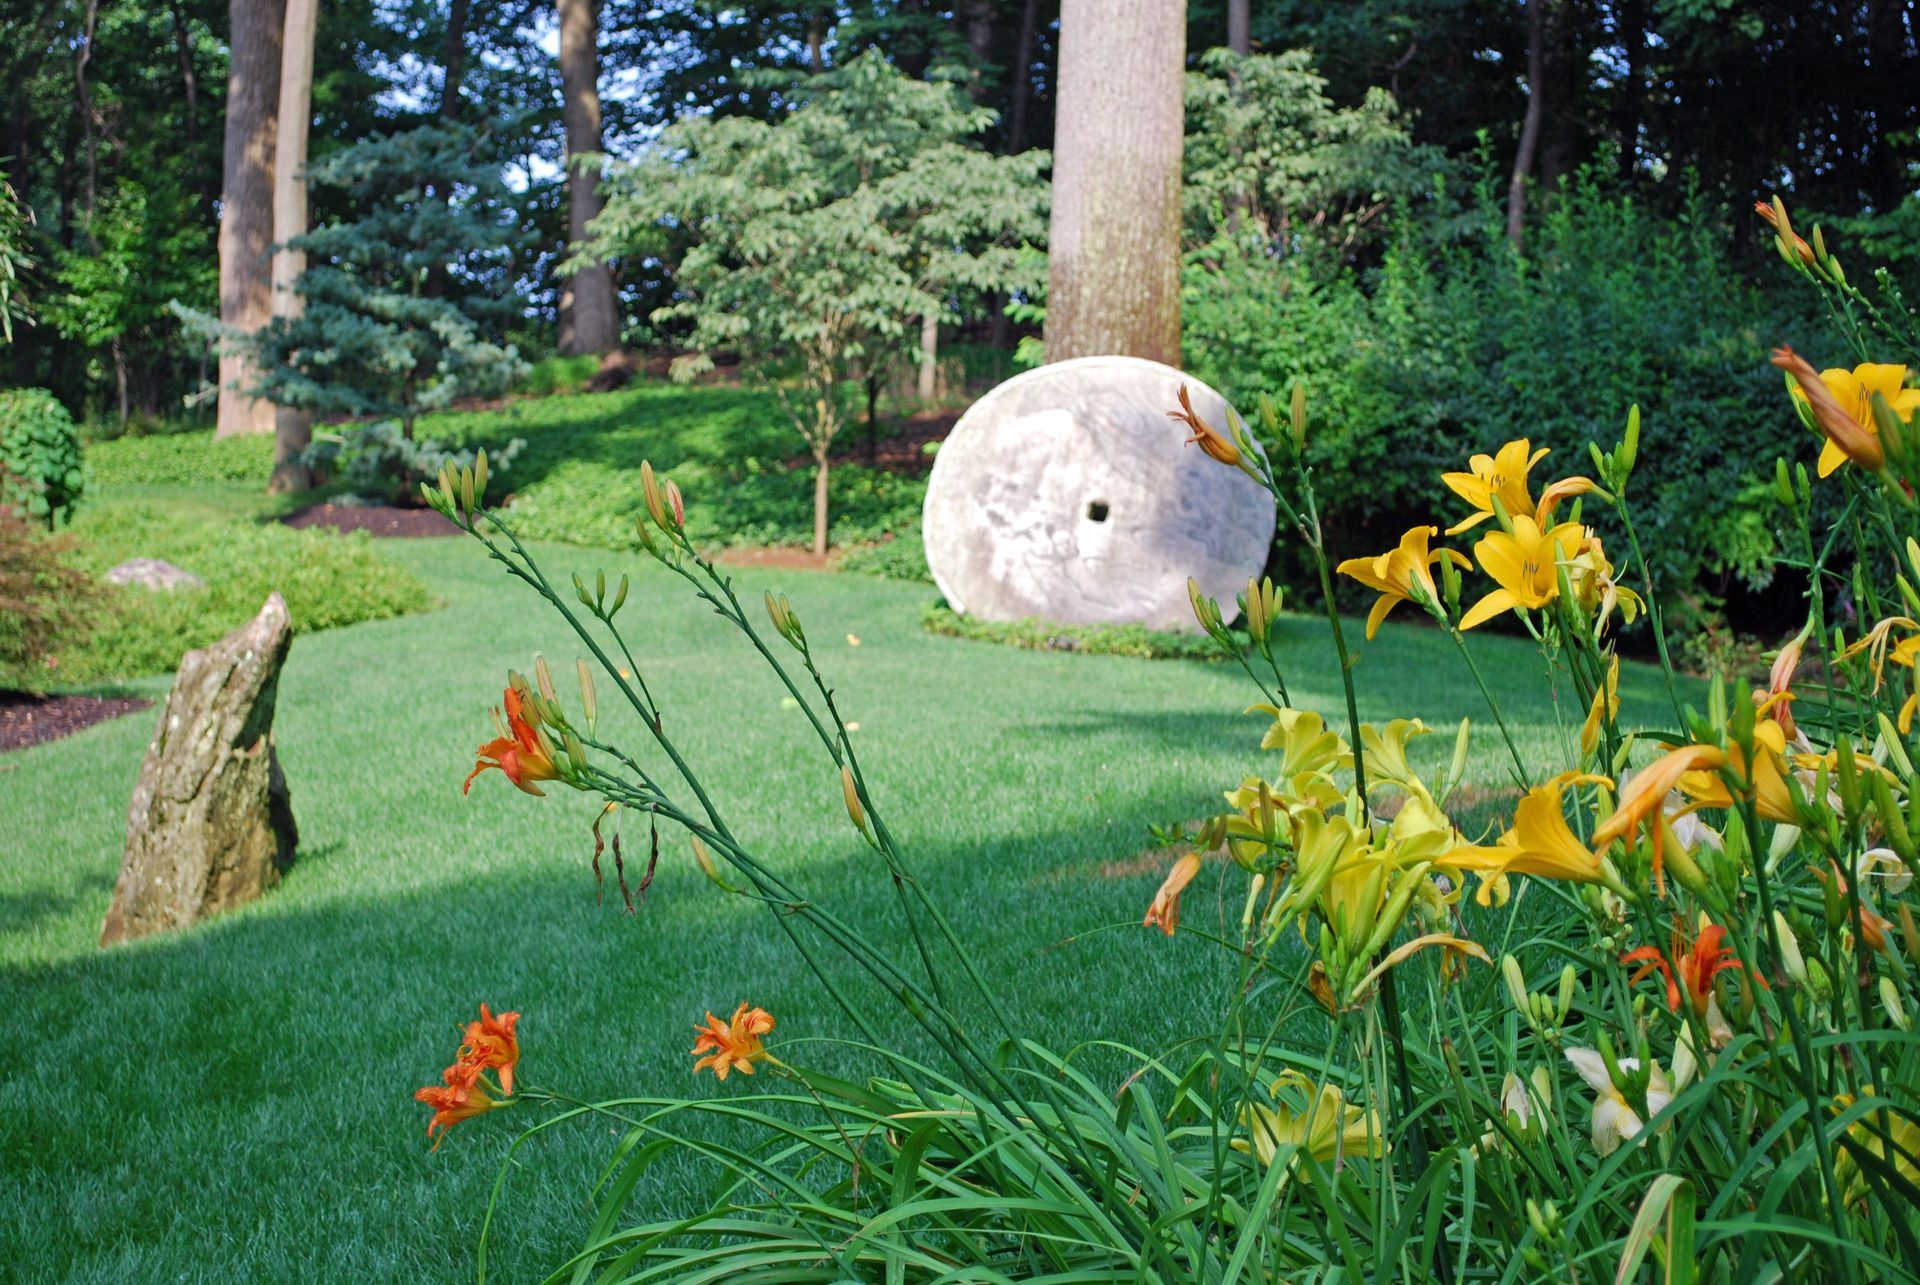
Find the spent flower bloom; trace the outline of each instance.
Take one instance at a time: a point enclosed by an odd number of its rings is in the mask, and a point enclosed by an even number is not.
[[[1910,422],[1916,408],[1920,408],[1920,390],[1903,388],[1908,368],[1901,364],[1865,363],[1851,369],[1829,368],[1816,373],[1810,364],[1786,346],[1775,350],[1770,361],[1794,379],[1794,399],[1803,404],[1826,439],[1818,464],[1819,476],[1827,477],[1849,460],[1875,472],[1885,464],[1885,448],[1880,441],[1873,408],[1874,394],[1879,394],[1899,421]]]
[[[1208,424],[1194,411],[1188,388],[1183,384],[1179,390],[1178,397],[1181,410],[1168,413],[1169,417],[1188,426],[1193,432],[1193,436],[1187,439],[1187,444],[1199,445],[1206,454],[1220,463],[1237,468],[1241,463],[1240,451],[1228,435]]]
[[[500,711],[496,709],[496,729],[503,734],[478,748],[476,765],[463,784],[463,793],[470,791],[472,781],[484,771],[497,768],[519,789],[537,797],[545,794],[534,782],[559,779],[562,775],[551,743],[535,719],[528,719],[522,692],[511,685],[504,692],[504,727],[500,726]]]
[[[466,1025],[459,1060],[483,1069],[492,1069],[498,1073],[502,1089],[508,1095],[512,1095],[514,1074],[520,1055],[515,1028],[520,1016],[519,1012],[503,1012],[496,1017],[483,1002],[480,1006],[480,1019]]]
[[[771,1059],[771,1054],[762,1044],[761,1037],[775,1028],[775,1019],[765,1010],[741,1002],[729,1020],[723,1022],[708,1011],[704,1025],[696,1023],[697,1040],[690,1053],[697,1058],[693,1070],[711,1069],[718,1080],[723,1081],[734,1068],[746,1075],[753,1074],[755,1062]]]
[[[1299,1071],[1285,1071],[1270,1088],[1277,1106],[1251,1102],[1241,1109],[1240,1120],[1248,1129],[1249,1139],[1234,1138],[1230,1144],[1233,1149],[1254,1154],[1262,1165],[1271,1166],[1279,1157],[1282,1148],[1287,1148],[1290,1166],[1302,1151],[1322,1162],[1333,1162],[1352,1155],[1378,1157],[1388,1149],[1378,1112],[1348,1104],[1339,1088],[1330,1084],[1314,1085]],[[1307,1105],[1297,1110],[1281,1097],[1282,1089],[1302,1095]]]
[[[1155,895],[1142,922],[1144,926],[1159,927],[1165,935],[1173,935],[1179,923],[1181,893],[1201,870],[1201,857],[1196,851],[1188,851],[1177,860]]]
[[[1604,1157],[1612,1154],[1623,1142],[1631,1140],[1645,1127],[1645,1121],[1611,1080],[1604,1056],[1594,1049],[1576,1047],[1565,1050],[1566,1057],[1581,1078],[1596,1095],[1591,1121],[1591,1137],[1596,1150]],[[1672,1101],[1673,1084],[1655,1061],[1651,1066],[1645,1097],[1648,1116],[1656,1115]],[[1623,1073],[1630,1075],[1639,1070],[1638,1058],[1622,1058],[1616,1063]]]

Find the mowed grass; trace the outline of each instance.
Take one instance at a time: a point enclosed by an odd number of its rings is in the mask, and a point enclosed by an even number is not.
[[[382,544],[447,602],[443,610],[300,637],[282,678],[276,732],[301,829],[300,860],[282,885],[257,905],[179,934],[101,952],[94,943],[121,857],[126,806],[157,710],[0,758],[0,996],[10,1047],[0,1066],[0,1261],[38,1279],[471,1279],[484,1204],[524,1111],[467,1123],[430,1153],[413,1089],[434,1081],[479,1001],[522,1011],[523,1080],[583,1097],[751,1092],[753,1083],[690,1078],[691,1023],[748,999],[777,1013],[783,1054],[798,1063],[878,1071],[851,1051],[803,1041],[852,1034],[761,906],[720,892],[696,873],[683,836],[662,833],[660,873],[636,916],[623,914],[612,881],[596,905],[587,798],[522,796],[494,773],[459,792],[506,671],[545,650],[564,679],[576,650],[561,624],[465,540]],[[1167,940],[1137,925],[1165,862],[1140,858],[1150,824],[1200,817],[1260,761],[1261,720],[1240,713],[1258,695],[1232,666],[1028,652],[924,634],[925,588],[853,576],[741,574],[750,598],[778,582],[805,616],[893,827],[995,982],[1020,1029],[1061,1048],[1106,1038],[1158,1049],[1211,1024],[1231,963],[1194,933]],[[837,782],[772,676],[666,573],[628,556],[554,547],[543,552],[555,580],[600,566],[636,577],[624,619],[674,735],[748,838],[803,889],[904,952],[891,886],[846,821]],[[615,1128],[601,1122],[558,1131],[520,1152],[508,1181],[491,1266],[502,1280],[538,1279],[578,1243]],[[1481,785],[1502,784],[1499,751],[1474,689],[1442,634],[1390,624],[1359,665],[1364,717],[1420,716],[1442,729],[1473,715]],[[1489,636],[1480,651],[1530,759],[1557,763],[1584,710],[1554,711],[1532,648]],[[1290,618],[1283,638],[1296,700],[1333,714],[1339,693],[1321,624]],[[666,1168],[634,1208],[685,1208],[711,1176],[690,1162]],[[1187,893],[1187,923],[1214,928],[1237,913],[1214,870]],[[1666,704],[1657,680],[1635,667],[1622,677],[1629,706],[1656,717]],[[889,999],[858,986],[882,1028],[915,1048]],[[648,848],[646,826],[625,825],[630,875]],[[1452,750],[1445,730],[1423,742],[1428,763]],[[165,679],[133,684],[159,699]],[[643,737],[608,717],[631,746]]]

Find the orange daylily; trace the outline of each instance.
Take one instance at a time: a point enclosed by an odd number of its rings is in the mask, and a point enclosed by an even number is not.
[[[480,1081],[481,1066],[464,1061],[457,1061],[443,1072],[444,1086],[430,1086],[416,1090],[415,1099],[435,1109],[426,1129],[430,1138],[438,1131],[440,1136],[434,1140],[434,1150],[452,1126],[489,1111],[503,1103],[491,1098]]]
[[[1759,817],[1780,823],[1797,824],[1799,819],[1785,774],[1786,732],[1779,723],[1770,718],[1760,718],[1754,726],[1755,763],[1750,770],[1739,746],[1730,746],[1721,762],[1685,772],[1676,781],[1677,788],[1700,806],[1728,809],[1734,807],[1734,799],[1718,769],[1725,765],[1750,782],[1752,795]]]
[[[1474,554],[1481,567],[1499,586],[1468,610],[1459,623],[1462,630],[1471,629],[1508,610],[1541,608],[1559,595],[1558,565],[1576,558],[1588,547],[1588,530],[1579,523],[1564,523],[1545,530],[1530,515],[1513,515],[1514,531],[1492,531],[1476,544]]]
[[[471,781],[486,770],[497,768],[519,789],[536,797],[545,794],[533,782],[559,779],[560,773],[551,744],[536,723],[525,716],[521,691],[509,686],[504,693],[506,727],[501,736],[481,746],[477,753],[477,763],[463,785],[463,793],[470,791]],[[496,724],[498,728],[499,713],[496,709]]]
[[[1178,926],[1180,897],[1185,888],[1197,875],[1201,868],[1201,857],[1197,852],[1189,851],[1179,858],[1156,893],[1143,920],[1143,925],[1159,927],[1167,936],[1172,936]]]
[[[1198,444],[1207,455],[1221,463],[1234,467],[1240,466],[1240,452],[1229,436],[1205,422],[1193,409],[1188,388],[1183,384],[1177,393],[1181,410],[1168,413],[1169,417],[1188,426],[1195,434],[1187,440],[1187,444]]]
[[[1905,389],[1907,367],[1898,364],[1866,363],[1852,369],[1830,368],[1817,372],[1789,347],[1776,348],[1770,361],[1795,379],[1794,398],[1806,404],[1826,441],[1818,465],[1819,476],[1827,477],[1849,459],[1874,472],[1884,466],[1885,457],[1872,407],[1874,394],[1879,394],[1900,421],[1910,422],[1916,409],[1920,409],[1920,389]]]
[[[480,1019],[467,1025],[459,1055],[460,1061],[484,1069],[495,1069],[498,1073],[502,1089],[507,1095],[512,1095],[514,1072],[520,1056],[515,1029],[520,1013],[504,1012],[495,1018],[486,1003],[480,1005]]]
[[[1348,559],[1338,564],[1337,571],[1380,593],[1382,597],[1376,602],[1368,617],[1366,635],[1371,641],[1389,612],[1402,601],[1438,604],[1440,597],[1430,569],[1443,560],[1449,560],[1466,569],[1473,565],[1464,555],[1452,550],[1429,550],[1429,542],[1438,529],[1432,526],[1417,526],[1404,533],[1397,548],[1377,557]]]
[[[1641,964],[1630,980],[1634,984],[1657,970],[1665,980],[1668,1006],[1673,1011],[1679,1011],[1683,998],[1689,1003],[1694,1013],[1703,1020],[1708,1016],[1716,975],[1728,971],[1748,971],[1733,952],[1722,946],[1727,931],[1718,924],[1706,924],[1690,948],[1686,947],[1677,926],[1672,935],[1670,949],[1673,964],[1654,946],[1643,946],[1620,956],[1621,964]]]
[[[690,1052],[697,1057],[693,1070],[711,1069],[718,1080],[724,1081],[731,1070],[737,1069],[744,1075],[752,1075],[755,1062],[771,1059],[772,1054],[762,1046],[761,1037],[775,1027],[775,1020],[767,1011],[742,1002],[728,1021],[723,1022],[708,1011],[704,1025],[696,1024],[697,1040]]]
[[[1667,828],[1656,823],[1663,815],[1667,798],[1688,774],[1712,773],[1727,762],[1726,754],[1713,746],[1687,745],[1667,753],[1623,784],[1622,794],[1613,814],[1596,828],[1591,839],[1596,852],[1617,839],[1631,846],[1641,828],[1653,820],[1653,874],[1656,885],[1664,893],[1663,860]]]
[[[1780,218],[1773,205],[1767,202],[1755,201],[1754,211],[1776,234],[1777,239],[1782,236],[1782,231]],[[1811,246],[1789,227],[1786,234],[1791,235],[1794,253],[1804,265],[1811,267],[1815,265],[1816,257]]]

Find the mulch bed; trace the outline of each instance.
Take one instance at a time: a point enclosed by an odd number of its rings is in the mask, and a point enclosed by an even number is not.
[[[323,503],[303,508],[283,519],[285,525],[296,528],[322,527],[344,532],[365,530],[377,538],[400,538],[460,535],[459,529],[432,509],[369,505],[341,505]]]
[[[0,750],[21,749],[65,736],[95,724],[149,708],[153,701],[135,697],[116,698],[75,695],[38,696],[25,693],[0,691]]]

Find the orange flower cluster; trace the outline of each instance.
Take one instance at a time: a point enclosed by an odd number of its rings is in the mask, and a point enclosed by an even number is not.
[[[504,691],[505,725],[500,736],[479,747],[476,766],[463,783],[463,793],[469,791],[473,780],[486,770],[497,768],[520,790],[538,797],[545,793],[533,782],[558,779],[560,774],[553,745],[535,721],[527,718],[521,692],[512,686]]]
[[[505,1104],[513,1092],[514,1071],[520,1056],[515,1029],[520,1013],[506,1011],[496,1017],[485,1003],[480,1005],[480,1019],[467,1024],[456,1060],[443,1073],[443,1085],[420,1088],[414,1098],[434,1109],[427,1131],[437,1149],[447,1130],[454,1125]],[[497,1071],[499,1097],[492,1096],[494,1086],[482,1077],[487,1070]]]
[[[755,1062],[772,1059],[772,1054],[762,1045],[761,1036],[774,1029],[775,1019],[765,1010],[741,1002],[729,1021],[723,1022],[708,1011],[704,1024],[696,1024],[697,1040],[690,1053],[697,1058],[693,1070],[711,1069],[718,1080],[724,1081],[731,1070],[737,1069],[744,1075],[753,1075]]]

